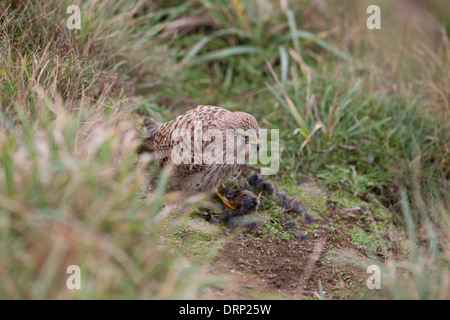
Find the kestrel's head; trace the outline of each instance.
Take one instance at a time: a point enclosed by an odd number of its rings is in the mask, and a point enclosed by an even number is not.
[[[236,135],[241,140],[241,145],[245,146],[246,152],[244,153],[248,156],[249,152],[252,147],[256,148],[256,151],[258,151],[260,147],[259,137],[260,135],[260,128],[255,118],[251,115],[247,113],[243,112],[234,112],[233,115],[236,122]]]
[[[239,128],[245,131],[246,130],[252,129],[259,133],[260,128],[256,120],[251,114],[244,112],[233,112],[233,117],[235,118]]]

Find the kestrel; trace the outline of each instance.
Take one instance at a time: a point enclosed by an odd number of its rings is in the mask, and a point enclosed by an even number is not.
[[[149,118],[143,120],[148,132],[147,145],[155,151],[160,161],[160,168],[172,164],[174,178],[181,183],[184,189],[198,191],[215,192],[228,207],[235,209],[217,191],[218,186],[231,177],[248,159],[251,150],[259,150],[259,138],[260,128],[255,118],[250,114],[243,112],[232,112],[216,106],[200,106],[194,109],[187,111],[186,114],[177,116],[174,120],[161,124]],[[189,152],[183,163],[173,157],[178,155],[183,141],[185,147],[191,147]],[[180,135],[180,131],[187,132],[190,139],[187,144]],[[234,140],[232,149],[227,149],[230,137]],[[211,152],[212,142],[221,147]],[[245,162],[238,161],[240,153],[245,155]],[[198,139],[197,145],[194,139]],[[213,136],[207,135],[212,132]]]

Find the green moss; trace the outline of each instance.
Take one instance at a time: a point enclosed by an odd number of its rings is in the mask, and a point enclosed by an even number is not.
[[[355,226],[350,230],[349,234],[353,243],[359,248],[365,250],[366,254],[371,255],[375,253],[378,249],[380,245],[374,233],[370,233],[365,231],[359,227]]]

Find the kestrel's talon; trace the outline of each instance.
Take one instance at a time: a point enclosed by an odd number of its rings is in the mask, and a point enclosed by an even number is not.
[[[226,198],[221,195],[218,191],[216,191],[216,195],[221,199],[222,203],[228,207],[233,210],[236,210],[236,207],[232,206],[227,200]]]
[[[233,189],[235,189],[239,187],[237,186],[239,185],[235,184],[234,185],[230,187]]]

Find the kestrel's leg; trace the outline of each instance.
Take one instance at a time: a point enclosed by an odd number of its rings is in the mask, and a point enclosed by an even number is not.
[[[227,200],[226,198],[221,195],[218,191],[216,191],[216,195],[220,198],[224,205],[225,205],[231,209],[234,210],[236,210],[236,207],[232,206]]]

